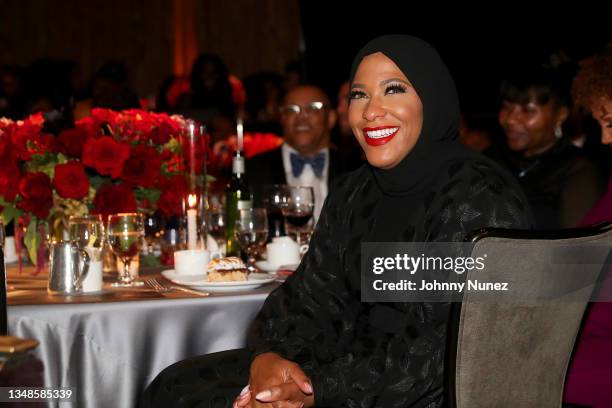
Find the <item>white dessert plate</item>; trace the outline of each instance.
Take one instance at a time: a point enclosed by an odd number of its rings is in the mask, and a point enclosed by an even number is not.
[[[264,271],[269,272],[275,272],[280,269],[287,270],[291,270],[295,271],[299,265],[299,263],[294,264],[290,265],[282,265],[279,267],[274,267],[267,262],[266,260],[261,260],[263,261],[257,261],[255,264],[258,268]]]
[[[192,288],[193,289],[209,292],[231,292],[244,291],[257,288],[274,281],[278,276],[275,274],[264,273],[258,274],[249,274],[247,281],[219,282],[209,282],[205,275],[177,275],[175,270],[166,270],[161,272],[162,276],[174,283]]]

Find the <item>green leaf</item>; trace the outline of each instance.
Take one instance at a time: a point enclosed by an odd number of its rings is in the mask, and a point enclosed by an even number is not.
[[[156,203],[159,199],[161,195],[161,191],[157,189],[147,188],[137,187],[134,192],[135,196],[138,201],[141,201],[145,199],[152,203]]]
[[[9,205],[5,206],[3,211],[1,215],[4,225],[6,225],[23,214],[23,211],[20,210],[15,207],[14,207],[9,204]]]
[[[38,246],[40,241],[40,237],[38,231],[36,218],[33,216],[26,230],[24,237],[24,244],[27,250],[30,259],[34,265],[37,265],[37,258]]]
[[[47,153],[43,155],[33,155],[31,161],[27,162],[25,166],[27,171],[32,172],[42,172],[49,176],[52,180],[54,173],[55,167],[57,163],[57,159],[56,155]]]
[[[6,201],[3,196],[0,196],[0,206],[6,207],[7,206],[12,206],[15,204]]]
[[[64,164],[68,162],[68,157],[61,153],[58,153],[57,156],[57,164]]]
[[[167,144],[163,147],[173,153],[177,153],[181,152],[181,146],[178,139],[174,138],[172,138],[166,143]]]
[[[97,192],[101,186],[106,183],[109,179],[104,177],[98,176],[92,176],[94,177],[90,177],[90,184]]]

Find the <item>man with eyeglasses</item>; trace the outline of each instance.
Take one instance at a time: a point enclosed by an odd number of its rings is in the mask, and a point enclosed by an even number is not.
[[[273,184],[286,184],[294,186],[312,186],[315,193],[315,219],[317,219],[331,182],[348,169],[346,161],[340,153],[330,147],[330,133],[336,122],[336,113],[330,103],[329,99],[320,88],[310,85],[300,85],[293,88],[286,94],[281,109],[281,124],[283,131],[284,143],[278,148],[254,157],[247,164],[249,182],[255,191],[255,200],[260,200],[263,186]]]

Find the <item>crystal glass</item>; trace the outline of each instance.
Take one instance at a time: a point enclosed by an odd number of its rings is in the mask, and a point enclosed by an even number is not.
[[[298,187],[288,186],[285,190],[285,194],[282,203],[281,208],[285,223],[285,227],[288,234],[300,245],[308,244],[313,227],[312,223],[314,207],[314,191],[312,187]]]
[[[88,276],[83,280],[82,288],[83,292],[96,292],[102,290],[103,280],[103,270],[102,249],[105,244],[104,231],[104,224],[100,215],[85,215],[81,216],[70,216],[68,223],[69,240],[88,252],[90,259]]]
[[[113,286],[142,286],[143,282],[135,280],[130,271],[130,265],[135,257],[138,257],[144,236],[144,218],[142,214],[134,213],[121,213],[109,216],[107,231],[107,238],[113,252],[123,262],[123,271],[120,271],[119,282],[113,284]]]
[[[85,215],[81,216],[71,216],[68,223],[70,240],[81,248],[91,247],[94,248],[102,248],[104,241],[104,228],[102,218],[100,215]]]
[[[213,238],[216,242],[220,251],[224,253],[224,248],[226,243],[226,239],[225,234],[226,234],[225,223],[225,214],[223,210],[218,211],[211,211],[207,212],[207,220],[208,224],[207,228],[208,232]]]
[[[225,208],[225,191],[221,192],[208,192],[207,199],[206,209],[211,212],[224,212]]]
[[[269,240],[275,237],[278,237],[286,235],[284,218],[282,211],[282,207],[287,197],[288,185],[277,185],[266,185],[263,189],[263,204],[267,210],[268,214],[269,232]]]
[[[248,255],[248,269],[253,272],[258,272],[259,270],[255,265],[256,257],[262,252],[268,237],[268,222],[266,209],[262,208],[253,208],[240,210],[235,226],[235,237],[238,244]]]
[[[146,249],[147,254],[159,254],[160,248],[160,240],[163,235],[165,226],[165,218],[158,212],[153,213],[145,215],[144,218],[144,222]]]

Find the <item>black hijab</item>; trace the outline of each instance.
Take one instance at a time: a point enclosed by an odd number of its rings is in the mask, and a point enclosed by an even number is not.
[[[458,97],[453,80],[446,66],[437,52],[426,42],[416,37],[405,35],[385,35],[368,42],[358,53],[353,61],[350,78],[352,83],[358,67],[363,58],[379,51],[393,61],[413,85],[422,103],[423,109],[423,126],[417,143],[405,158],[394,168],[386,170],[372,167],[372,171],[379,186],[384,193],[391,196],[405,196],[415,193],[431,184],[437,170],[443,167],[445,163],[463,158],[474,158],[473,154],[456,141],[460,114]]]

